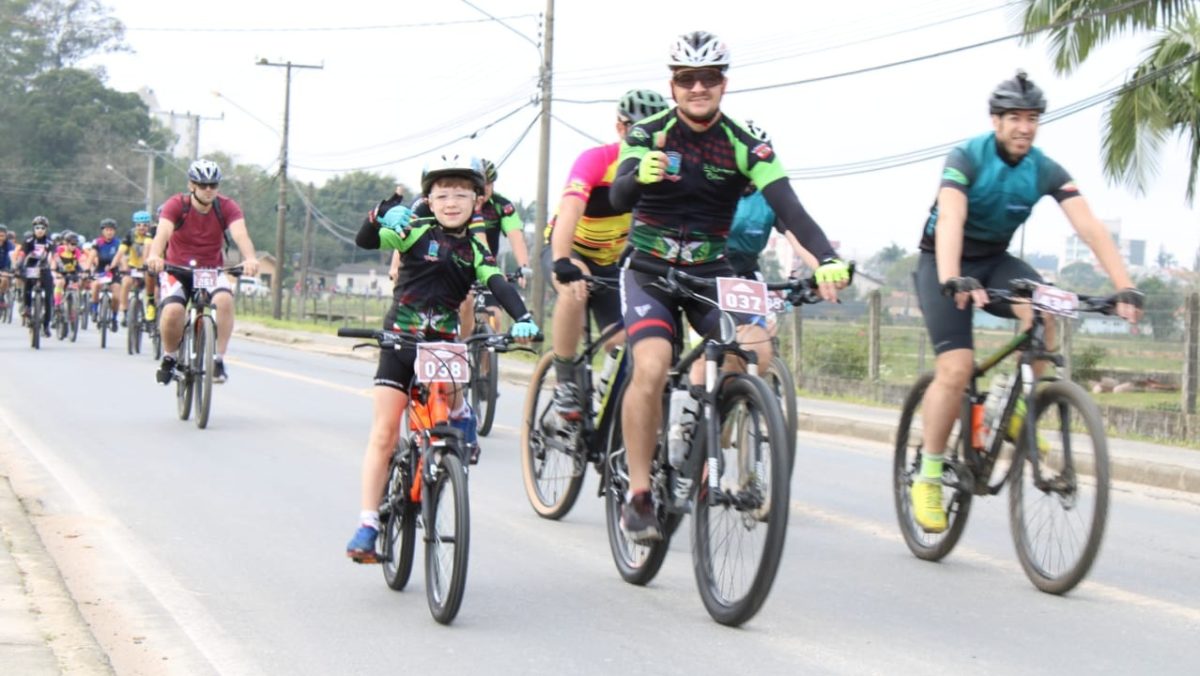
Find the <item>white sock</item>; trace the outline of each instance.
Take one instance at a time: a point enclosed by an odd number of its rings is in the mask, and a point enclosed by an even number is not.
[[[467,418],[469,414],[470,410],[469,404],[464,396],[459,408],[449,413],[450,419],[461,420]]]
[[[360,525],[364,526],[368,526],[378,531],[380,527],[379,515],[378,511],[363,510],[360,514]]]
[[[178,350],[175,351],[165,352],[164,355],[165,358],[169,358],[173,360],[177,360],[178,354]]]

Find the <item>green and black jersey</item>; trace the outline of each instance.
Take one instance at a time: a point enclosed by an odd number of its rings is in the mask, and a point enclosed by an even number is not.
[[[835,255],[823,232],[803,209],[791,188],[784,169],[770,143],[759,140],[741,124],[724,115],[704,131],[696,131],[685,125],[674,108],[643,120],[631,128],[621,146],[617,172],[610,195],[614,206],[619,209],[632,208],[634,220],[628,240],[635,250],[682,265],[703,264],[723,257],[735,210],[747,184],[754,182],[783,222],[805,246],[822,260]],[[657,136],[666,135],[662,149],[669,157],[668,173],[661,182],[644,185],[636,182],[639,163],[646,154],[657,149]]]

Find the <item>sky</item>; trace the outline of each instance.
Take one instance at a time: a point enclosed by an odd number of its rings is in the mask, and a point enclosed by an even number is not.
[[[243,163],[274,169],[279,162],[286,70],[255,65],[261,59],[324,67],[292,70],[289,157],[290,178],[317,183],[354,169],[376,171],[415,186],[425,159],[450,147],[501,162],[496,190],[515,201],[536,199],[539,130],[536,120],[543,0],[441,0],[423,3],[365,0],[345,4],[212,0],[180,10],[176,3],[106,0],[112,14],[124,23],[131,52],[96,55],[81,65],[106,69],[108,86],[124,91],[152,88],[162,109],[204,115],[200,126],[200,153],[225,152]],[[736,119],[752,119],[771,134],[777,153],[787,169],[809,169],[878,158],[964,139],[991,130],[985,102],[993,86],[1022,67],[1047,93],[1049,112],[1121,84],[1151,39],[1133,35],[1103,47],[1069,78],[1055,77],[1044,40],[1023,47],[1015,39],[914,63],[806,84],[779,85],[866,68],[978,43],[1019,32],[1019,4],[1009,0],[857,0],[853,3],[695,0],[688,2],[611,0],[601,3],[561,0],[554,6],[550,196],[553,205],[575,157],[589,146],[615,141],[615,100],[629,88],[651,88],[669,96],[666,54],[673,37],[691,30],[715,31],[729,46],[733,60],[722,110]],[[1153,258],[1162,246],[1188,265],[1200,244],[1200,211],[1186,205],[1187,144],[1174,138],[1165,145],[1157,178],[1144,196],[1106,181],[1101,170],[1102,104],[1042,127],[1035,143],[1070,172],[1099,218],[1120,221],[1122,238],[1147,240],[1147,256]],[[941,157],[905,166],[857,175],[793,180],[799,198],[849,259],[863,260],[892,241],[912,252],[938,186]],[[1061,255],[1071,227],[1048,197],[1026,225],[1025,250]]]

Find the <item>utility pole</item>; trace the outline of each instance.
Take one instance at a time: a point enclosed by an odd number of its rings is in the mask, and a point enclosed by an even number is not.
[[[285,253],[285,242],[288,180],[287,176],[291,73],[293,68],[323,69],[323,65],[307,65],[295,64],[290,61],[280,63],[268,61],[266,58],[262,58],[256,63],[261,66],[284,67],[286,71],[285,90],[285,99],[280,157],[280,176],[279,199],[277,209],[276,256],[276,270],[272,278],[273,317],[279,320],[282,316],[282,283],[283,271],[286,260]]]
[[[302,253],[301,257],[300,288],[301,307],[299,315],[301,319],[305,318],[308,289],[308,279],[310,267],[310,258],[312,251],[313,221],[313,209],[314,187],[310,181],[307,191],[307,205]]]
[[[554,0],[547,0],[543,41],[543,60],[540,74],[541,96],[539,157],[537,199],[535,215],[536,227],[534,234],[530,265],[533,269],[532,312],[539,326],[543,325],[545,291],[547,282],[541,263],[543,237],[548,217],[548,184],[552,83],[553,19]]]

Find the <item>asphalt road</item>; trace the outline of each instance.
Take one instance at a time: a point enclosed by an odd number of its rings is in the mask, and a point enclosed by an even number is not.
[[[505,384],[494,431],[484,442],[483,460],[471,473],[472,540],[465,602],[453,626],[442,627],[429,618],[419,556],[407,591],[387,590],[378,567],[352,565],[342,551],[357,521],[359,466],[371,414],[369,390],[373,364],[236,339],[229,360],[230,381],[216,389],[209,430],[176,419],[173,390],[155,384],[151,358],[124,354],[124,333],[104,352],[91,332],[74,345],[51,341],[35,354],[16,325],[0,327],[0,421],[10,426],[7,453],[29,473],[44,522],[61,524],[47,538],[71,589],[105,649],[118,655],[131,631],[143,661],[149,654],[180,673],[323,674],[392,671],[439,673],[877,673],[884,674],[1193,673],[1200,656],[1195,638],[1200,627],[1200,500],[1194,495],[1117,483],[1105,541],[1089,580],[1062,599],[1036,591],[1021,571],[1010,540],[1005,496],[976,502],[959,548],[938,565],[911,556],[897,532],[890,489],[890,450],[881,444],[830,436],[800,435],[785,556],[770,598],[758,616],[739,630],[718,626],[708,617],[695,590],[686,521],[659,576],[645,589],[623,583],[611,562],[594,474],[572,513],[560,523],[541,520],[528,507],[520,476],[517,435],[523,386]]]

